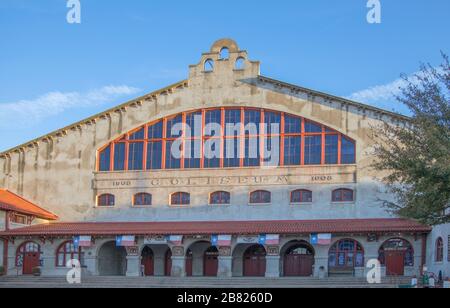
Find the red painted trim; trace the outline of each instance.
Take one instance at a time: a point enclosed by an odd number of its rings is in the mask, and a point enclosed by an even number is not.
[[[6,211],[5,214],[5,229],[6,231],[10,230],[10,213],[11,213],[10,211]]]
[[[8,273],[8,262],[9,246],[9,242],[7,239],[3,239],[3,261],[4,275],[7,275]]]
[[[421,267],[420,271],[422,275],[424,271],[423,270],[426,264],[427,258],[427,234],[423,234],[422,237],[421,257]]]

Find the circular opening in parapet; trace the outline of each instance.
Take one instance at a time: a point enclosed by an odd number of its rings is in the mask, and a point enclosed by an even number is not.
[[[235,69],[239,70],[243,70],[245,67],[245,59],[242,57],[240,57],[236,60]]]
[[[214,61],[211,59],[207,59],[204,64],[204,71],[207,72],[212,72],[214,69]]]
[[[229,49],[227,47],[223,47],[220,52],[220,59],[223,60],[228,60],[229,58],[230,52],[229,54]]]

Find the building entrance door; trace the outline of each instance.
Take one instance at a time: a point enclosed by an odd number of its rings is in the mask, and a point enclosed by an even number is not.
[[[209,277],[216,277],[218,272],[218,261],[219,253],[216,247],[211,247],[205,252],[204,257],[204,276]]]
[[[258,245],[250,247],[244,254],[243,271],[243,276],[252,277],[264,277],[266,270],[266,252],[263,246]]]
[[[142,252],[142,259],[141,263],[144,269],[144,276],[154,276],[154,255],[152,249],[148,248],[150,247],[145,247],[143,251]]]
[[[33,274],[33,268],[38,267],[40,264],[40,253],[38,252],[27,252],[24,254],[23,265],[23,275],[29,275]]]
[[[403,276],[404,274],[404,270],[405,264],[404,266],[405,253],[401,251],[386,251],[386,275],[391,276]]]

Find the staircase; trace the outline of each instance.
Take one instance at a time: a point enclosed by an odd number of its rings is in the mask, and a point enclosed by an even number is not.
[[[19,277],[0,277],[0,288],[238,288],[242,289],[249,288],[397,288],[401,285],[410,285],[410,278],[405,277],[392,279],[388,278],[384,279],[381,284],[373,285],[368,284],[365,279],[350,277],[332,277],[321,280],[314,278],[222,278],[193,277],[185,278],[159,277],[83,277],[81,285],[69,285],[64,277],[44,277],[23,276]]]

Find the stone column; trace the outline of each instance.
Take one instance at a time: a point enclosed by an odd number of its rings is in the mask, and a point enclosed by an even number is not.
[[[127,258],[126,256],[127,262],[127,267],[126,276],[129,277],[139,277],[141,276],[140,271],[141,273],[140,267],[141,269],[139,251],[139,247],[133,247],[135,246],[131,247],[126,247],[127,253]]]
[[[276,278],[280,277],[280,250],[279,246],[268,246],[266,250],[267,251],[266,262],[266,275],[264,275],[268,278]]]
[[[82,272],[87,275],[93,275],[97,276],[98,274],[97,261],[97,255],[96,257],[95,252],[93,249],[89,249],[84,251],[84,268]]]
[[[219,248],[218,269],[218,277],[223,278],[231,278],[232,276],[232,251],[231,247],[221,247]]]
[[[171,276],[174,277],[184,277],[186,276],[185,263],[185,254],[184,247],[180,246],[177,246],[172,248],[172,257],[171,259],[172,263]]]

